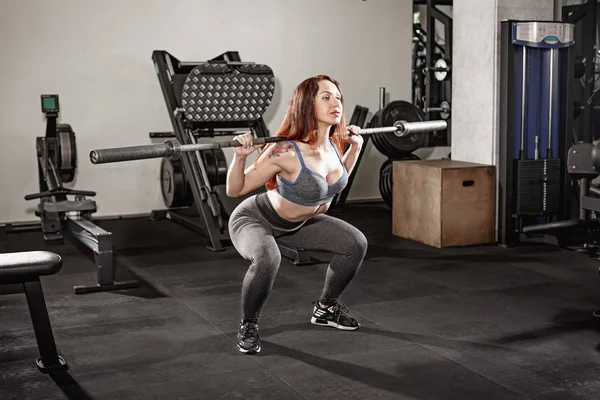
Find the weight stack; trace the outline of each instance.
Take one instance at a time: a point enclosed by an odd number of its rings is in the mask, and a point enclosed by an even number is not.
[[[561,159],[540,159],[538,160],[515,160],[515,172],[516,180],[515,185],[516,189],[515,208],[517,214],[522,215],[540,216],[557,213],[560,209],[561,179]]]
[[[569,68],[574,40],[574,24],[554,21],[528,21],[506,20],[501,22],[500,113],[498,172],[499,193],[498,210],[498,243],[509,247],[523,241],[546,241],[545,235],[529,236],[522,232],[526,226],[570,219],[571,182],[565,170],[568,152],[573,140],[567,125],[568,107],[563,99],[567,98],[569,83],[564,77]]]

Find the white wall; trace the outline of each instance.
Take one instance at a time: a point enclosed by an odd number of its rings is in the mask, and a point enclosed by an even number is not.
[[[278,86],[273,103],[265,116],[271,133],[279,128],[290,94],[300,81],[313,74],[328,73],[340,81],[346,98],[346,116],[348,120],[356,104],[367,106],[374,112],[378,106],[378,87],[385,86],[391,100],[410,100],[412,5],[410,0],[290,0],[286,1],[270,0],[193,0],[179,1],[157,0],[52,0],[0,0],[0,48],[3,59],[0,65],[1,113],[0,139],[3,144],[0,154],[0,222],[35,220],[36,201],[25,202],[24,195],[38,191],[34,138],[44,134],[45,121],[40,109],[40,93],[58,93],[61,101],[61,122],[71,123],[77,136],[79,169],[73,187],[97,191],[98,216],[138,214],[164,207],[160,194],[159,159],[114,164],[92,165],[87,156],[92,149],[149,144],[148,132],[172,130],[151,58],[152,50],[164,49],[183,61],[207,60],[227,51],[239,51],[243,60],[265,63],[274,70]],[[385,158],[369,144],[348,199],[380,199],[378,187],[379,168]]]

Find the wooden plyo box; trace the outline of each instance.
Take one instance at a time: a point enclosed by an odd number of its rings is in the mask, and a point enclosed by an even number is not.
[[[491,243],[495,242],[495,166],[450,160],[393,161],[393,234],[405,238],[421,242],[438,248]]]

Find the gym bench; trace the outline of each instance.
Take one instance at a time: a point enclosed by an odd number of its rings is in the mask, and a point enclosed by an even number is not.
[[[68,369],[66,361],[58,355],[50,321],[39,276],[58,274],[62,267],[62,260],[59,255],[44,251],[32,251],[28,252],[6,253],[0,254],[0,285],[10,285],[19,284],[23,285],[40,355],[36,360],[36,365],[40,371],[47,374],[58,371],[63,371]]]

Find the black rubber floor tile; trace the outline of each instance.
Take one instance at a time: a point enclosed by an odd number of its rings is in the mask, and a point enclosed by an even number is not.
[[[279,345],[277,352],[300,361],[291,365],[278,366],[273,372],[310,399],[336,398],[357,399],[460,399],[515,399],[515,394],[507,389],[472,372],[420,346],[407,346],[390,349],[384,349],[333,356],[311,354],[283,345]]]
[[[126,249],[159,247],[178,246],[185,244],[201,246],[206,246],[206,239],[203,237],[169,220],[156,221],[152,221],[145,217],[138,218],[130,218],[106,220],[104,219],[95,222],[104,229],[112,233],[113,246],[115,250],[122,250]]]
[[[407,334],[408,338],[482,376],[518,393],[525,398],[577,398],[576,392],[588,393],[597,392],[588,385],[600,385],[600,359],[598,351],[599,338],[598,331],[585,330],[582,324],[578,324],[581,331],[572,326],[570,331],[562,331],[556,327],[554,333],[547,332],[535,338],[508,341],[504,338],[468,339],[448,339]]]
[[[196,374],[204,374],[211,371],[232,372],[256,365],[250,360],[243,360],[234,352],[228,351],[232,344],[227,337],[208,325],[172,325],[162,328],[141,328],[100,336],[72,337],[66,339],[59,337],[62,352],[68,359],[79,376],[93,376],[97,379],[115,379],[120,378],[132,385],[144,385],[180,379],[182,375],[181,371],[192,371]]]
[[[586,255],[572,251],[551,249],[547,252],[538,254],[535,258],[514,264],[520,267],[559,279],[579,284],[585,286],[596,288],[600,285],[600,278],[598,275],[598,262],[592,258]],[[509,265],[513,265],[512,261]]]
[[[285,382],[270,373],[259,368],[249,368],[235,373],[223,372],[217,370],[210,372],[181,369],[179,379],[157,384],[151,384],[139,386],[127,386],[127,382],[115,382],[118,384],[111,386],[107,385],[108,381],[83,380],[83,385],[93,387],[94,399],[160,400],[165,399],[190,400],[231,400],[235,399],[262,400],[279,400],[283,399],[298,400],[305,398]]]
[[[28,357],[18,361],[8,362],[0,361],[0,399],[5,400],[48,400],[67,399],[63,392],[50,376],[40,372],[36,366],[35,359],[40,356],[34,353],[28,352]]]
[[[517,267],[518,264],[508,264],[501,260],[494,262],[481,263],[473,262],[447,262],[433,263],[416,267],[407,266],[406,268],[417,275],[437,284],[443,285],[456,291],[470,291],[477,290],[496,289],[555,281],[557,280],[543,273]]]
[[[474,292],[466,292],[459,294],[383,302],[378,304],[356,305],[355,309],[371,320],[387,328],[395,331],[448,338],[473,337],[481,337],[517,334],[523,331],[534,330],[548,325],[568,321],[579,320],[583,317],[581,310],[593,311],[600,303],[600,293],[580,286],[561,282],[553,282],[505,289]]]
[[[442,281],[436,282],[421,276],[406,269],[402,266],[395,265],[391,263],[384,265],[375,265],[370,262],[365,262],[357,274],[345,290],[341,297],[341,301],[353,306],[359,304],[363,305],[368,304],[413,298],[446,295],[452,294],[456,292]]]
[[[236,319],[241,317],[241,281],[239,285],[235,285],[202,289],[179,290],[175,294],[198,314],[212,323],[220,321]],[[313,289],[301,288],[291,290],[285,287],[280,287],[276,284],[269,296],[266,303],[261,312],[261,316],[272,316],[289,313],[310,316],[312,312],[313,302],[317,301],[322,291],[322,286],[316,285]]]
[[[310,323],[310,315],[283,314],[275,317],[262,317],[259,321],[259,331],[262,343],[262,349],[260,353],[245,357],[253,357],[259,360],[261,364],[276,369],[278,365],[285,365],[298,362],[295,358],[291,357],[285,352],[281,353],[280,350],[288,348],[316,356],[340,355],[382,349],[386,349],[410,345],[413,344],[401,335],[384,329],[364,318],[359,314],[353,314],[361,322],[361,328],[355,331],[344,331],[328,327],[315,326]],[[213,324],[227,335],[232,341],[231,351],[237,351],[235,345],[239,324],[239,320],[217,322]]]
[[[179,243],[175,245],[169,245],[138,247],[118,250],[116,254],[118,258],[126,258],[128,261],[141,268],[163,269],[167,270],[175,264],[188,265],[192,268],[195,266],[200,269],[205,262],[222,261],[224,265],[230,260],[243,260],[237,253],[234,248],[230,247],[223,251],[215,252],[210,251],[203,246],[185,243]]]

